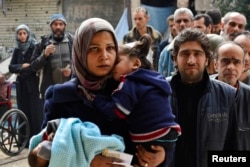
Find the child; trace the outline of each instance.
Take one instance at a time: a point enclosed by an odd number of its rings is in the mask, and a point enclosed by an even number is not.
[[[175,145],[177,138],[181,133],[180,126],[173,120],[175,119],[170,104],[169,95],[171,94],[171,90],[170,86],[163,76],[152,70],[152,65],[146,57],[150,47],[151,41],[150,35],[145,34],[138,40],[132,48],[122,44],[119,49],[119,56],[118,61],[113,71],[113,76],[115,80],[120,81],[120,84],[116,90],[112,93],[112,100],[100,95],[93,97],[93,102],[97,109],[98,110],[112,117],[115,117],[127,120],[129,126],[130,134],[132,141],[143,146],[150,151],[151,145],[162,145],[167,151]],[[168,156],[168,158],[172,156]]]
[[[81,167],[89,166],[91,161],[96,154],[100,154],[104,149],[108,149],[120,151],[124,151],[125,147],[123,141],[121,137],[116,135],[107,136],[101,135],[98,127],[94,124],[90,122],[83,122],[76,118],[70,118],[66,119],[65,118],[53,120],[48,122],[47,127],[41,131],[38,135],[36,135],[31,138],[29,147],[30,151],[28,157],[28,162],[31,167],[45,167],[52,166],[69,167],[76,166]]]

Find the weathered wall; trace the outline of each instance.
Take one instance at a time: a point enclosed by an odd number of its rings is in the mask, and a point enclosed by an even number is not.
[[[125,0],[66,0],[5,0],[5,5],[3,11],[0,10],[0,46],[13,47],[15,46],[15,41],[14,36],[16,27],[20,24],[27,24],[35,35],[39,41],[41,36],[50,32],[49,22],[50,16],[54,14],[59,12],[64,14],[66,18],[68,23],[67,27],[67,31],[74,33],[75,30],[83,20],[92,17],[100,17],[108,20],[115,28],[123,12],[125,6]]]
[[[15,41],[14,36],[16,27],[21,24],[27,24],[35,35],[38,37],[45,33],[49,31],[48,23],[50,15],[59,11],[60,9],[60,4],[58,4],[58,1],[54,0],[5,0],[5,4],[4,8],[0,14],[0,18],[1,22],[0,27],[0,46],[14,47],[15,45]]]
[[[69,1],[64,1],[62,8],[63,8],[63,12],[68,21],[68,30],[74,30],[78,27],[80,23],[86,19],[93,17],[97,17],[105,19],[111,23],[115,28],[123,12],[123,10],[126,4],[125,5],[125,0],[104,0],[106,1],[100,0],[67,0]]]

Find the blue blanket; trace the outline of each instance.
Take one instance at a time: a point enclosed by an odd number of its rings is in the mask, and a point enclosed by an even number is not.
[[[100,154],[105,148],[120,151],[124,151],[125,147],[123,141],[123,140],[120,136],[114,135],[109,136],[101,135],[99,128],[94,124],[90,122],[83,122],[76,118],[69,118],[67,119],[61,119],[60,124],[55,134],[52,145],[52,149],[50,162],[49,167],[86,167],[90,166],[90,163],[96,154]],[[36,136],[32,137],[30,144],[30,149],[34,148],[42,139],[42,133],[40,133]]]

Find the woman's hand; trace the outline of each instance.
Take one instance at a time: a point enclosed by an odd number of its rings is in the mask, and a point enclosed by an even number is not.
[[[134,166],[137,167],[156,167],[162,163],[163,162],[164,162],[166,154],[164,148],[160,146],[151,146],[151,149],[154,150],[154,154],[153,152],[149,152],[144,149],[140,144],[138,147],[137,145],[137,154],[136,154],[138,161],[139,164]]]
[[[62,68],[61,70],[64,76],[66,77],[70,77],[71,73],[71,69],[69,68]]]
[[[26,63],[22,64],[22,69],[29,67],[31,65],[29,63]]]
[[[121,160],[114,158],[107,157],[100,155],[96,155],[93,159],[90,164],[90,167],[122,167],[124,166],[113,164],[111,163],[115,162],[122,162]]]

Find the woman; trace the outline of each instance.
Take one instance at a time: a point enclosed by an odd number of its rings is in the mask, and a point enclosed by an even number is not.
[[[15,33],[16,41],[16,47],[14,50],[11,61],[9,67],[9,72],[17,74],[16,85],[17,105],[19,109],[23,111],[27,117],[30,125],[30,136],[34,135],[40,132],[42,120],[43,119],[42,108],[43,107],[40,99],[39,98],[38,85],[39,81],[36,73],[32,71],[30,67],[31,59],[35,44],[35,40],[32,38],[30,29],[27,25],[21,24],[16,29],[16,35]]]
[[[63,84],[59,84],[49,87],[45,96],[45,118],[43,124],[43,129],[49,120],[60,118],[77,117],[84,121],[89,121],[97,124],[103,135],[117,134],[123,137],[125,141],[126,148],[125,152],[130,153],[135,155],[136,151],[134,146],[130,139],[127,127],[125,121],[110,118],[99,112],[98,112],[90,101],[83,96],[85,88],[93,94],[99,94],[107,96],[119,85],[110,76],[111,72],[113,68],[117,58],[118,47],[113,27],[105,20],[97,18],[91,18],[81,23],[80,27],[76,30],[73,44],[72,61],[75,78]],[[146,152],[142,147],[138,147],[137,153],[138,157],[138,165],[151,167],[156,166],[163,162],[165,157],[165,153],[161,147],[154,147],[155,153]],[[101,156],[102,155],[98,155],[91,161],[91,167],[105,167],[116,166],[112,163],[114,159]]]

